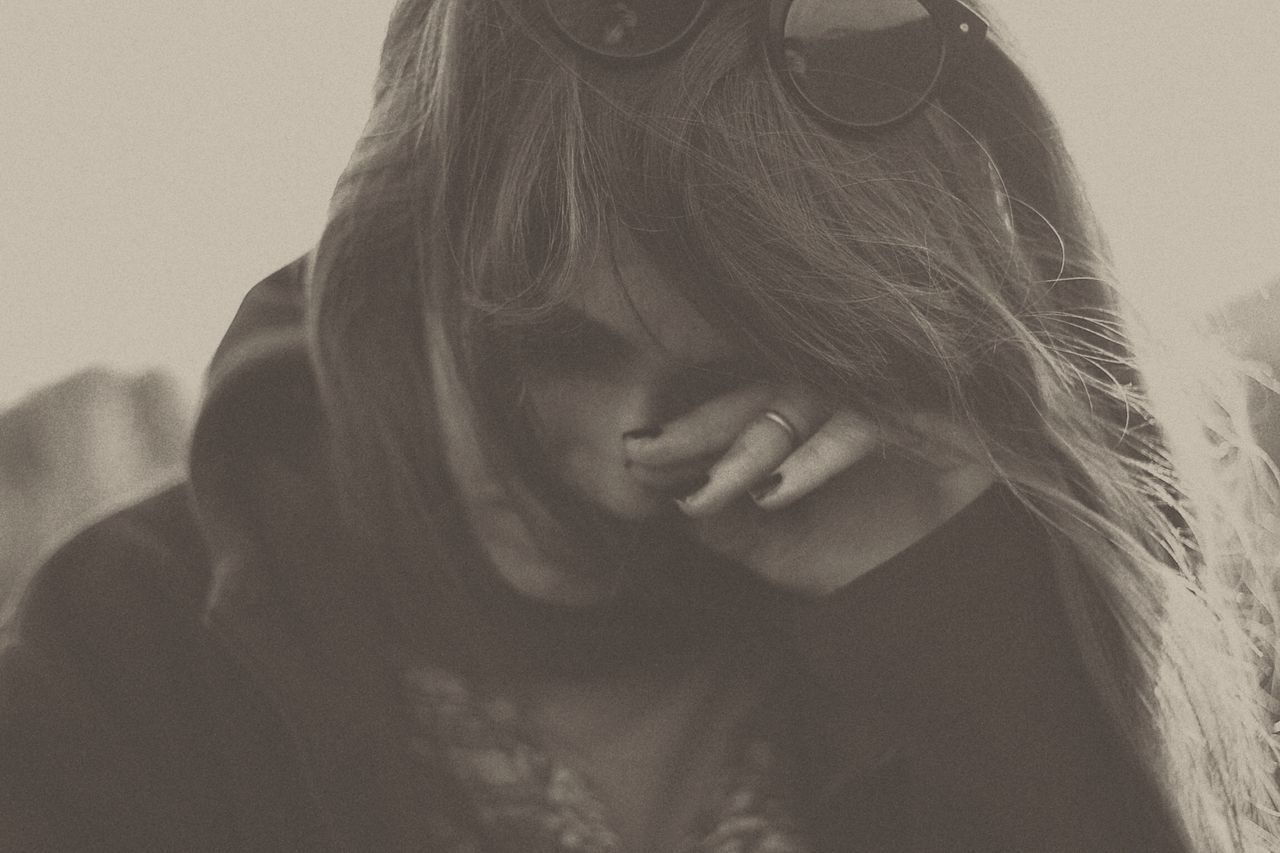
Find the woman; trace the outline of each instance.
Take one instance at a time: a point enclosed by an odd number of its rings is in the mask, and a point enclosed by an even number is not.
[[[13,849],[833,850],[1268,850],[1276,843],[1272,757],[1260,687],[1264,631],[1249,632],[1235,593],[1253,581],[1255,539],[1233,534],[1228,513],[1171,466],[1162,428],[1151,418],[1107,277],[1105,256],[1048,113],[980,17],[962,2],[600,2],[585,0],[404,0],[390,23],[372,120],[340,184],[318,249],[254,289],[215,361],[193,448],[190,496],[170,492],[89,530],[55,556],[30,592],[3,673],[6,827]]]

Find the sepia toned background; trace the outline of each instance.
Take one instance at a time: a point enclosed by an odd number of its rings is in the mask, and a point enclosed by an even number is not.
[[[61,466],[70,486],[34,538],[45,544],[108,500],[181,473],[181,428],[198,395],[201,370],[248,286],[309,247],[322,225],[328,194],[363,122],[378,47],[392,0],[181,0],[2,0],[0,9],[0,413],[0,458],[30,460],[20,477],[57,479],[47,468]],[[1230,300],[1255,299],[1246,313],[1256,318],[1278,309],[1257,291],[1280,280],[1280,6],[1275,0],[1234,0],[1230,3],[1130,0],[991,0],[1058,113],[1114,247],[1130,300],[1166,335]],[[0,465],[0,521],[11,538],[39,527],[13,508],[33,505],[18,475]],[[109,446],[114,462],[86,486],[86,474]],[[79,444],[80,455],[51,449]],[[114,430],[131,438],[108,441]]]
[[[254,0],[111,0],[5,0],[0,5],[0,293],[0,406],[88,362],[139,368],[165,364],[191,387],[245,287],[308,246],[320,229],[328,194],[363,120],[376,53],[392,0]],[[1196,312],[1219,297],[1255,288],[1280,275],[1280,7],[1274,0],[1236,0],[1222,4],[1174,0],[1153,5],[1143,0],[993,0],[992,4],[1058,109],[1137,303],[1160,312]]]

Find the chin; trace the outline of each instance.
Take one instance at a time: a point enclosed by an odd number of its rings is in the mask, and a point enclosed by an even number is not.
[[[626,494],[625,492],[594,503],[599,509],[623,521],[637,523],[645,523],[660,519],[667,515],[669,501],[650,492]]]
[[[587,495],[586,499],[596,509],[624,522],[651,527],[656,524],[665,527],[680,526],[685,517],[678,509],[671,494],[633,483],[626,483],[611,491]]]
[[[621,596],[650,610],[666,614],[665,618],[698,606],[703,584],[689,566],[704,549],[691,536],[687,520],[669,497],[641,487],[620,488],[614,493],[597,489],[584,493],[565,483],[558,509],[578,532],[577,541],[586,546],[578,555],[597,568],[608,566],[616,575]]]
[[[599,543],[616,543],[626,550],[644,547],[642,543],[652,537],[667,538],[679,528],[682,516],[669,498],[633,484],[621,484],[614,488],[601,489],[598,483],[592,483],[593,488],[580,488],[571,483],[565,483],[558,502],[561,517],[571,519],[579,529],[591,529]]]

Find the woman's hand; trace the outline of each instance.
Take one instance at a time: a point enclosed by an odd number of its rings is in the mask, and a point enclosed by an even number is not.
[[[663,426],[658,436],[627,438],[628,459],[641,469],[659,470],[713,459],[703,481],[677,503],[703,543],[785,588],[817,596],[840,588],[924,537],[983,492],[995,478],[976,460],[975,443],[958,428],[934,416],[918,415],[915,426],[925,441],[894,441],[854,411],[824,407],[813,395],[795,391],[763,393],[757,388],[716,398]]]

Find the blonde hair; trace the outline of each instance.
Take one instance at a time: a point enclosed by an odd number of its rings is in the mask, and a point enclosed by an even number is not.
[[[1278,847],[1273,751],[1259,682],[1271,654],[1269,565],[1276,551],[1212,484],[1177,469],[1134,358],[1106,253],[1053,120],[1031,83],[997,43],[988,44],[927,109],[907,123],[870,138],[834,135],[793,104],[759,58],[750,2],[725,2],[688,47],[665,61],[627,69],[602,67],[566,51],[522,0],[402,0],[393,16],[383,55],[373,116],[335,195],[331,220],[317,251],[309,310],[315,360],[339,469],[358,530],[399,559],[423,559],[443,532],[440,507],[449,501],[433,439],[426,317],[438,313],[487,417],[483,430],[495,455],[518,469],[526,449],[498,417],[519,390],[502,381],[501,327],[528,322],[561,295],[568,270],[622,228],[718,327],[780,377],[814,383],[901,435],[921,408],[945,413],[970,427],[999,476],[1051,529],[1059,591],[1092,682],[1113,721],[1159,786],[1194,850],[1269,850]],[[1243,443],[1226,422],[1195,440]],[[1250,620],[1238,598],[1250,589]]]

